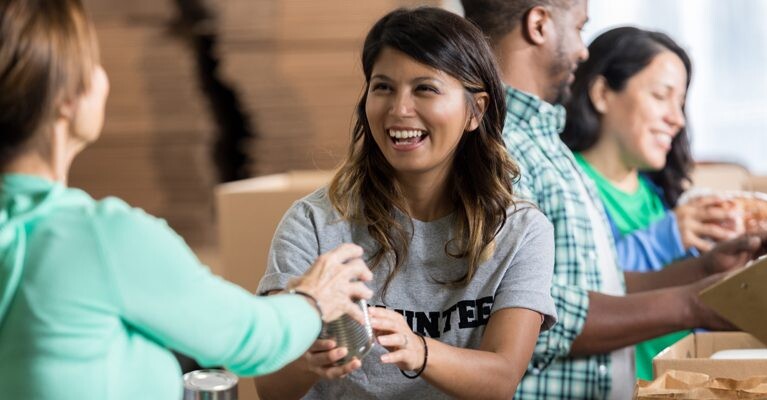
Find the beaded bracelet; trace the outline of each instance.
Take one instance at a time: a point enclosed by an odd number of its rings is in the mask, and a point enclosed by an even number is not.
[[[409,379],[415,379],[419,377],[423,372],[425,370],[428,358],[428,347],[425,338],[422,334],[416,332],[416,334],[422,341],[424,348],[424,357],[422,366],[415,375],[409,375],[404,371],[400,369],[402,375]]]

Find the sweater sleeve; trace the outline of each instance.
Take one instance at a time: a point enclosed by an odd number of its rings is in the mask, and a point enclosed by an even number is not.
[[[253,296],[245,290],[212,274],[206,267],[202,266],[182,239],[169,228],[166,223],[135,209],[119,212],[103,208],[94,223],[103,256],[110,269],[111,283],[125,323],[141,333],[163,345],[193,357],[203,366],[222,365],[239,375],[260,375],[276,371],[305,352],[318,335],[321,325],[318,314],[303,298],[293,295],[281,295],[265,298]]]

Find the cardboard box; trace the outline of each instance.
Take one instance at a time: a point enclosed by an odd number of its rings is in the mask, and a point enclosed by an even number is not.
[[[217,210],[220,264],[216,273],[252,292],[256,291],[259,282],[265,271],[268,252],[274,232],[283,215],[294,202],[329,182],[333,175],[333,171],[321,170],[304,170],[260,177],[222,184],[217,186],[215,193],[215,201]],[[241,378],[238,387],[240,400],[259,400],[253,379]]]
[[[216,188],[216,202],[218,217],[218,229],[222,276],[252,292],[256,291],[259,282],[265,271],[268,252],[275,229],[285,213],[294,202],[329,182],[333,175],[333,171],[322,170],[310,171],[306,170],[266,176],[223,184]]]
[[[703,302],[745,332],[721,332],[693,333],[663,351],[653,359],[654,377],[658,377],[668,370],[675,370],[704,373],[714,378],[746,379],[757,375],[767,375],[767,359],[713,360],[708,357],[719,350],[765,348],[767,340],[767,259],[763,258],[740,270],[701,292],[700,297]]]
[[[721,281],[704,290],[700,295],[701,300],[719,314],[744,331],[749,332],[764,343],[767,343],[767,299],[767,258],[763,258],[730,275]]]
[[[708,358],[714,353],[722,350],[764,348],[764,344],[750,334],[742,332],[707,332],[705,333],[692,333],[663,351],[653,359],[654,378],[657,378],[667,371],[673,370],[703,373],[712,377],[738,379],[745,379],[759,375],[767,375],[767,360],[715,360]]]

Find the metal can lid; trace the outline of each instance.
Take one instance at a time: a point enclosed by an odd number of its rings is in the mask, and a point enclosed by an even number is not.
[[[184,387],[189,390],[215,392],[228,390],[237,385],[238,380],[237,376],[225,370],[213,369],[204,369],[190,372],[183,375]]]

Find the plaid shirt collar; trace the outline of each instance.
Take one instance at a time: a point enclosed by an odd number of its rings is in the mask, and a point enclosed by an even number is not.
[[[524,124],[530,124],[534,129],[525,131],[532,137],[540,136],[552,140],[559,141],[559,133],[564,129],[566,117],[566,112],[564,107],[560,105],[553,105],[545,101],[534,95],[521,91],[510,86],[506,86],[507,118],[510,120],[506,123],[511,123],[515,125]]]

